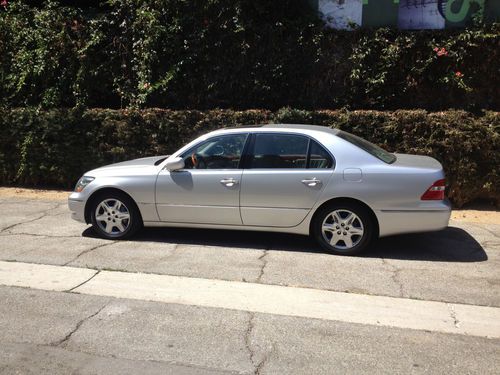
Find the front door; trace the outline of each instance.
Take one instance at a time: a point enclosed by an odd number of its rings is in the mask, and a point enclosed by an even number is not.
[[[184,159],[185,165],[184,169],[172,172],[163,169],[159,174],[156,186],[156,198],[157,210],[161,221],[180,223],[242,225],[239,209],[239,198],[242,174],[240,167],[240,160],[248,133],[238,133],[213,137],[198,144],[180,156]]]
[[[305,136],[295,134],[259,133],[254,136],[242,178],[242,185],[240,199],[240,208],[243,224],[253,226],[292,227],[301,223],[314,205],[333,173],[333,160],[329,153],[315,141]]]

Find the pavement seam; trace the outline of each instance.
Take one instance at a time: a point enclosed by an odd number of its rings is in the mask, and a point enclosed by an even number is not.
[[[483,230],[489,233],[495,237],[499,239],[500,239],[500,235],[493,231],[488,228],[485,227],[485,225],[492,225],[490,224],[479,225],[476,223],[467,223],[469,224],[477,229],[482,230]]]
[[[376,293],[367,291],[362,293],[358,293],[347,290],[324,287],[316,288],[318,287],[299,284],[295,284],[272,282],[261,282],[260,285],[266,285],[286,287],[295,287],[305,289],[319,290],[331,292],[336,292],[350,294],[355,294],[369,296],[379,296],[393,298],[401,298],[418,301],[423,301],[445,303],[451,303],[470,306],[479,306],[500,308],[500,305],[481,302],[474,303],[461,300],[451,300],[427,299],[417,296],[409,294],[403,297],[394,295],[390,293]],[[81,266],[77,264],[66,267],[79,268],[83,268],[96,271],[125,272],[124,273],[166,276],[174,276],[197,279],[201,277],[172,272],[168,273],[159,273],[154,271],[144,270],[131,270],[109,267],[98,268],[90,265]],[[50,263],[4,258],[0,257],[0,262],[19,263],[42,265],[62,266],[60,263]],[[238,280],[230,278],[216,278],[214,280],[253,283],[247,280]],[[483,280],[495,286],[497,281],[486,278]],[[384,260],[380,258],[384,264]],[[399,273],[403,270],[399,269]]]
[[[84,238],[83,236],[79,235],[56,235],[42,234],[30,233],[20,232],[16,232],[14,233],[8,233],[0,234],[0,237],[16,236],[18,235],[29,236],[45,238]]]
[[[75,334],[85,322],[89,320],[99,314],[110,302],[108,301],[95,312],[92,314],[82,319],[78,322],[73,330],[68,333],[65,337],[58,341],[57,341],[49,346],[53,346],[58,347],[62,347],[64,348],[66,343],[69,341],[73,334]]]
[[[3,341],[10,344],[23,345],[31,345],[36,347],[56,349],[63,350],[72,353],[78,353],[100,358],[106,359],[117,360],[125,360],[133,362],[150,363],[163,364],[189,368],[213,371],[218,373],[233,374],[238,374],[238,372],[234,370],[229,370],[212,367],[204,366],[178,361],[173,361],[149,359],[137,359],[112,355],[107,356],[97,353],[91,351],[79,350],[72,350],[68,347],[54,346],[54,344],[41,344],[22,341]]]
[[[106,246],[110,246],[118,242],[119,241],[111,241],[113,242],[108,242],[94,246],[89,249],[84,250],[81,252],[75,257],[69,261],[63,264],[63,266],[66,266],[75,261],[81,256],[91,252],[98,249]]]
[[[64,292],[71,293],[78,293],[73,291],[87,283],[95,277],[102,271],[100,270],[96,270],[98,271],[91,276],[91,277],[79,284],[69,289],[64,291]]]

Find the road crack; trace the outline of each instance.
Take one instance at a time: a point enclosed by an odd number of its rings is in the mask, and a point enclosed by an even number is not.
[[[101,270],[97,270],[97,272],[91,276],[91,277],[79,284],[67,290],[64,291],[67,292],[69,293],[72,292],[76,289],[82,286],[90,281],[95,277],[101,272]]]
[[[452,304],[446,303],[448,304],[446,304],[449,310],[450,316],[453,319],[454,325],[456,328],[460,328],[460,325],[461,323],[458,318]]]
[[[35,218],[13,224],[10,225],[0,230],[0,233],[3,233],[12,229],[20,225],[34,222],[43,218],[47,216],[49,216],[50,211],[54,210],[60,207],[61,205],[62,204],[58,204],[54,206],[47,209],[43,211]]]
[[[389,267],[390,267],[392,273],[391,278],[394,283],[399,287],[399,293],[400,297],[405,297],[404,288],[403,284],[400,278],[400,273],[402,270],[394,265],[390,263],[385,259],[381,258],[383,264]]]
[[[73,330],[68,333],[65,337],[51,344],[49,346],[64,347],[71,338],[80,328],[85,322],[91,319],[100,313],[109,303],[110,302],[106,302],[103,306],[100,307],[97,311],[86,317],[80,320],[76,325]]]
[[[113,241],[97,245],[88,249],[84,250],[77,255],[77,256],[63,264],[63,266],[66,266],[80,258],[81,256],[91,252],[98,249],[106,246],[110,246],[118,242],[116,241]]]
[[[263,254],[257,258],[258,260],[262,262],[261,268],[260,269],[259,274],[256,280],[256,283],[261,283],[261,280],[263,276],[268,262],[266,258],[266,257],[269,253],[269,249],[265,249],[264,251],[263,249]]]
[[[249,316],[248,325],[244,338],[245,346],[249,354],[249,358],[251,363],[254,368],[253,375],[259,375],[271,356],[271,355],[274,350],[274,344],[270,351],[266,351],[262,357],[258,362],[257,358],[257,354],[252,347],[251,342],[251,337],[255,327],[254,321],[255,319],[255,312],[249,312]]]

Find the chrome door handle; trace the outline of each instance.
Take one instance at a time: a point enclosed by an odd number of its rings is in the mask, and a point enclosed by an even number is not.
[[[316,187],[318,185],[322,184],[322,181],[315,178],[311,178],[313,179],[305,179],[301,181],[304,184],[309,187]]]
[[[238,180],[236,180],[232,178],[227,178],[229,179],[223,179],[219,182],[227,187],[232,187],[238,184],[239,183]]]

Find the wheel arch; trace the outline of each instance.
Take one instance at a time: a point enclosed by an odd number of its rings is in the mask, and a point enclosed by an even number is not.
[[[319,206],[315,210],[313,215],[311,218],[309,225],[309,233],[313,233],[312,231],[312,227],[319,212],[325,207],[334,203],[354,203],[360,205],[365,208],[370,215],[375,225],[374,232],[374,237],[377,238],[379,237],[379,232],[380,228],[378,219],[373,209],[364,202],[358,199],[349,197],[335,197],[324,202]]]
[[[84,212],[84,217],[87,224],[91,223],[90,210],[93,205],[96,198],[100,195],[106,193],[117,193],[122,194],[128,197],[135,206],[139,214],[139,218],[141,223],[143,222],[142,216],[139,208],[137,204],[130,194],[121,189],[114,187],[104,187],[94,191],[89,197],[86,202]]]

